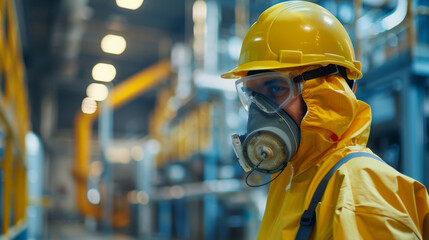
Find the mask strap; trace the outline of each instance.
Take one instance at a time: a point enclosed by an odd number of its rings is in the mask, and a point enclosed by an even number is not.
[[[264,153],[262,160],[254,167],[251,170],[247,175],[245,181],[246,185],[250,187],[260,187],[266,185],[270,183],[279,177],[285,168],[285,167],[280,171],[278,175],[269,181],[265,183],[257,185],[253,185],[248,183],[248,179],[251,174],[256,170],[265,159],[266,155]]]
[[[345,80],[349,86],[352,90],[353,91],[355,91],[356,87],[355,85],[356,81],[352,80],[349,79],[347,75],[346,68],[342,66],[338,65],[330,64],[329,65],[308,71],[301,74],[293,78],[293,81],[299,83],[316,78],[322,77],[322,76],[338,74],[345,79]]]
[[[332,64],[326,65],[328,66],[318,68],[313,70],[307,71],[293,78],[293,81],[298,83],[328,75],[332,74],[336,74],[340,73],[340,71],[337,66],[337,65]]]

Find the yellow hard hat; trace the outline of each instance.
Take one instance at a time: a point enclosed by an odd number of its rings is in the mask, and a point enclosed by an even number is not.
[[[265,70],[314,65],[320,65],[325,66],[333,64],[345,67],[347,70],[347,78],[354,80],[362,77],[360,62],[355,60],[355,56],[352,43],[346,31],[342,25],[328,10],[314,3],[302,1],[290,1],[277,4],[264,11],[256,22],[252,26],[247,33],[243,41],[238,66],[230,71],[222,75],[223,78],[237,78],[245,76],[249,70]]]

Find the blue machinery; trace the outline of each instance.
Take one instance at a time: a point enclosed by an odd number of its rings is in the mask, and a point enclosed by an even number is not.
[[[239,114],[240,107],[233,93],[216,89],[225,83],[208,87],[197,80],[217,76],[220,69],[219,65],[232,67],[233,59],[217,50],[219,35],[219,17],[224,1],[207,1],[207,22],[197,23],[206,25],[208,35],[197,40],[204,42],[206,53],[194,52],[196,62],[186,61],[178,65],[178,86],[192,85],[193,93],[181,99],[171,86],[164,87],[159,93],[157,107],[152,117],[150,137],[143,146],[144,154],[136,166],[137,202],[130,206],[138,210],[133,215],[136,229],[135,234],[142,237],[161,239],[255,239],[263,209],[266,188],[251,191],[243,187],[241,179],[242,172],[236,163],[228,141],[231,131],[245,126],[245,117]],[[393,7],[388,1],[384,4],[377,5],[371,1],[327,1],[317,1],[337,15],[349,31],[357,48],[357,57],[364,63],[364,78],[360,80],[357,95],[372,106],[373,120],[369,145],[374,151],[395,168],[429,186],[428,140],[429,92],[429,3],[425,1],[397,0]],[[31,235],[30,218],[25,217],[25,206],[33,202],[41,202],[40,191],[33,193],[37,199],[27,199],[27,186],[36,191],[36,186],[27,185],[26,170],[38,168],[24,162],[26,148],[23,140],[29,128],[22,60],[16,33],[16,22],[13,15],[13,0],[0,1],[1,27],[7,26],[8,34],[0,38],[0,80],[6,84],[0,95],[0,120],[3,145],[0,152],[0,192],[1,238],[24,238],[28,231]],[[241,38],[244,30],[238,27],[247,28],[249,16],[259,15],[261,9],[254,9],[249,0],[236,0],[236,35]],[[203,73],[192,76],[192,64]],[[86,195],[86,184],[82,184],[82,200]],[[85,162],[79,169],[84,174],[87,166]],[[43,158],[39,151],[37,159],[39,166]],[[90,209],[95,207],[85,201],[84,206]],[[34,234],[40,236],[40,225]],[[34,206],[29,210],[41,211]],[[2,34],[7,30],[0,29]],[[106,221],[105,226],[112,224]]]
[[[366,46],[363,59],[371,63],[366,72],[363,79],[359,81],[358,96],[368,102],[372,106],[373,122],[369,145],[383,157],[393,166],[405,174],[412,177],[428,186],[429,182],[428,171],[428,134],[427,119],[428,115],[427,106],[429,79],[429,3],[425,1],[398,1],[397,8],[402,7],[406,14],[397,16],[394,26],[366,39],[362,39],[360,43]],[[381,55],[384,61],[377,60]],[[392,15],[400,10],[394,10]]]
[[[394,5],[386,3],[377,5],[368,1],[317,1],[322,5],[329,9],[342,20],[354,40],[358,57],[363,63],[364,78],[358,81],[358,98],[368,102],[372,107],[373,121],[369,143],[374,152],[382,157],[393,167],[429,186],[428,167],[428,132],[427,119],[428,115],[429,59],[429,5],[428,1],[417,1],[397,0]],[[224,125],[225,114],[232,111],[239,112],[238,108],[231,101],[228,105],[212,104],[211,117],[217,126],[212,125],[210,135],[213,142],[206,151],[198,151],[183,161],[172,158],[167,162],[158,166],[158,173],[163,176],[168,175],[168,169],[182,166],[190,176],[201,174],[200,179],[184,179],[174,182],[165,179],[161,181],[154,199],[157,210],[157,226],[153,226],[152,231],[166,238],[176,237],[182,239],[256,239],[258,224],[252,223],[251,219],[260,220],[262,210],[258,212],[257,203],[251,204],[250,191],[242,188],[239,171],[234,172],[232,180],[219,179],[219,171],[226,166],[234,166],[232,154],[229,159],[220,153],[230,151],[227,145],[223,147],[222,142],[228,142],[226,132],[218,128]],[[183,113],[166,122],[165,126],[173,126],[190,112],[186,106],[177,111]],[[211,184],[218,186],[233,186],[228,194],[206,187]],[[234,200],[228,196],[239,199],[243,196],[248,199],[233,207],[227,203]],[[194,167],[199,161],[204,164],[201,172],[195,172]],[[222,95],[212,91],[212,95],[222,99]],[[196,95],[195,102],[202,102]],[[347,19],[347,13],[353,16]],[[192,190],[199,193],[192,194]],[[198,88],[197,92],[204,91]],[[224,106],[233,106],[228,109]]]

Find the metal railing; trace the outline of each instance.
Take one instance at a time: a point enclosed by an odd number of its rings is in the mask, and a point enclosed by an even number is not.
[[[0,143],[0,147],[3,151],[0,155],[0,170],[2,177],[0,184],[1,211],[1,237],[8,238],[13,238],[25,229],[26,210],[27,202],[25,150],[25,137],[30,128],[26,86],[24,80],[24,65],[22,57],[18,28],[13,2],[12,0],[0,1],[0,86],[2,86],[0,90],[0,131],[4,137]]]

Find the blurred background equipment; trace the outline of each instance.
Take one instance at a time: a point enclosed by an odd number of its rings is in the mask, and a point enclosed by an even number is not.
[[[37,138],[30,134],[30,125],[26,84],[24,76],[25,72],[25,66],[23,61],[15,9],[12,1],[2,1],[0,7],[0,60],[0,162],[0,226],[1,236],[13,239],[24,239],[28,232],[28,228],[26,215],[27,205],[29,213],[33,215],[29,220],[30,224],[34,222],[35,218],[40,218],[40,212],[37,208],[40,192],[42,182],[37,180],[41,176],[40,167],[41,166],[40,157],[41,146]],[[28,189],[28,196],[33,197],[31,202],[28,205],[27,190],[27,174],[30,174],[29,186],[39,185],[36,188]],[[30,159],[39,162],[39,167],[26,162]],[[31,229],[37,234],[36,226],[33,224]],[[30,153],[27,159],[26,152]]]
[[[35,0],[0,0],[0,239],[97,239],[109,237],[123,239],[255,239],[264,210],[268,187],[250,189],[243,184],[244,175],[231,146],[231,133],[245,133],[247,116],[236,95],[234,83],[218,76],[236,66],[243,38],[249,27],[264,10],[280,0]],[[429,186],[428,124],[429,108],[429,2],[422,0],[321,0],[313,1],[327,8],[342,22],[352,39],[358,59],[362,62],[364,77],[358,81],[357,97],[371,105],[373,121],[368,145],[391,166]],[[252,182],[261,183],[265,180],[255,177]]]

